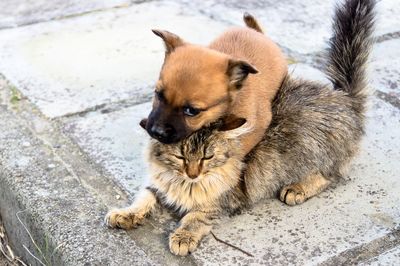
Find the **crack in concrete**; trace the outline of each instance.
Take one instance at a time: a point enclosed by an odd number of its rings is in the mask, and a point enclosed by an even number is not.
[[[355,248],[344,251],[335,256],[330,258],[319,265],[357,265],[361,263],[361,262],[365,262],[375,257],[380,255],[385,252],[396,247],[400,246],[400,228],[396,228],[385,236],[379,238]]]
[[[104,12],[117,9],[128,8],[135,4],[140,4],[146,2],[155,1],[157,0],[139,0],[135,1],[133,0],[126,3],[109,7],[99,8],[91,10],[74,13],[68,15],[64,15],[56,16],[45,19],[37,19],[35,20],[33,19],[30,21],[12,26],[6,26],[0,27],[0,30],[10,29],[24,27],[36,24],[62,20],[77,17],[84,16],[90,14]]]
[[[396,108],[400,109],[400,99],[394,96],[392,96],[389,94],[385,92],[379,91],[381,90],[376,90],[374,94],[380,99],[390,104]]]
[[[104,114],[105,113],[109,113],[121,110],[122,109],[130,107],[148,102],[152,99],[153,93],[149,93],[133,98],[124,99],[122,100],[109,103],[105,103],[93,106],[78,112],[69,113],[56,118],[54,119],[57,120],[65,118],[82,117],[83,117],[90,113],[99,112]]]
[[[389,40],[400,38],[400,31],[396,31],[396,32],[387,33],[377,37],[376,40],[377,43],[379,43]]]
[[[108,103],[104,103],[89,107],[81,111],[69,113],[63,115],[49,120],[56,121],[79,117],[84,117],[89,114],[99,112],[103,114],[115,112],[127,108],[145,103],[151,101],[153,96],[152,87],[153,86],[149,86],[147,90],[152,92],[148,93],[138,96]],[[23,95],[21,91],[11,84],[5,76],[0,72],[0,85],[11,87],[21,96],[19,101],[27,100],[30,104],[34,105],[27,97]],[[7,105],[9,101],[7,101],[8,96],[5,90],[0,90],[0,104]]]

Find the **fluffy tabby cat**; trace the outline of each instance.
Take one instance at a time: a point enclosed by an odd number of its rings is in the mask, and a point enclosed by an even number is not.
[[[263,139],[248,155],[245,162],[237,159],[241,146],[236,137],[246,131],[246,125],[242,119],[233,119],[217,123],[199,131],[177,144],[167,145],[151,140],[149,155],[152,173],[149,183],[129,208],[112,210],[106,215],[106,223],[111,227],[129,229],[143,223],[144,219],[159,203],[169,207],[183,215],[180,225],[170,236],[169,244],[171,252],[178,255],[185,255],[195,250],[202,238],[210,232],[214,220],[224,211],[235,212],[265,197],[271,197],[278,194],[280,199],[290,205],[299,204],[322,191],[331,183],[341,176],[343,170],[357,150],[364,131],[365,95],[366,85],[365,68],[372,41],[371,36],[374,18],[374,0],[347,0],[344,5],[337,8],[333,27],[334,35],[330,42],[327,58],[326,74],[333,84],[333,88],[327,85],[286,77],[273,103],[273,120]]]

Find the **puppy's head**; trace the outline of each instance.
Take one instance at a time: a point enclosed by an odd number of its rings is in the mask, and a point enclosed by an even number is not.
[[[155,95],[153,101],[153,107],[146,124],[146,130],[153,137],[164,143],[173,143],[181,140],[202,127],[215,121],[228,113],[234,99],[249,74],[257,73],[256,69],[248,63],[238,59],[234,59],[225,54],[207,48],[189,44],[174,34],[165,31],[153,30],[155,34],[163,39],[166,49],[165,58],[155,90]]]

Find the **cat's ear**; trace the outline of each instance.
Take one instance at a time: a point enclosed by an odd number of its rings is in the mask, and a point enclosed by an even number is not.
[[[236,138],[246,133],[250,130],[247,124],[246,123],[247,120],[245,118],[241,118],[236,116],[232,114],[230,114],[224,118],[221,126],[219,127],[219,131],[223,133],[226,138]]]
[[[147,123],[148,119],[146,118],[144,119],[142,119],[139,124],[140,124],[141,127],[146,130]]]

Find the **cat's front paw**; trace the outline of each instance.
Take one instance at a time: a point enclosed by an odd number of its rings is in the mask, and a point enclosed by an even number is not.
[[[144,216],[136,214],[128,209],[115,209],[110,211],[109,211],[105,217],[105,223],[108,227],[128,230],[129,229],[135,228],[139,225],[143,224]]]
[[[285,203],[292,206],[297,205],[303,203],[306,199],[305,191],[304,191],[303,187],[299,184],[294,184],[287,186],[283,187],[280,193],[280,200]]]
[[[200,239],[194,234],[192,232],[185,230],[178,229],[173,233],[170,235],[169,244],[170,250],[173,254],[181,256],[185,256],[192,252],[198,247]]]

